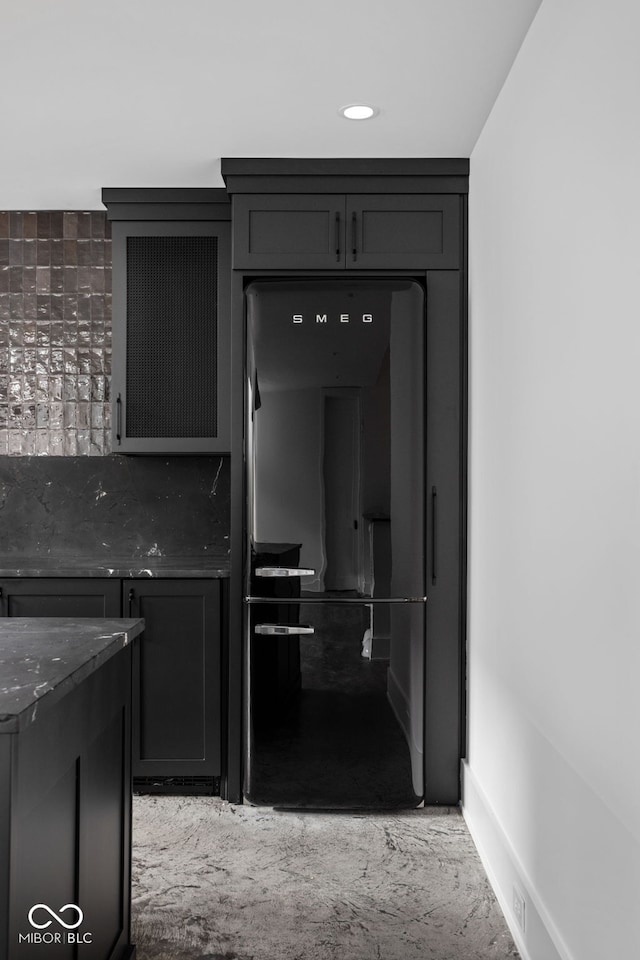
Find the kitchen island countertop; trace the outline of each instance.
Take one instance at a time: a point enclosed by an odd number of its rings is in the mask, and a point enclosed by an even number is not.
[[[9,618],[0,622],[0,735],[20,732],[44,712],[49,710],[68,692],[73,689],[143,631],[145,621],[138,619],[50,618]]]

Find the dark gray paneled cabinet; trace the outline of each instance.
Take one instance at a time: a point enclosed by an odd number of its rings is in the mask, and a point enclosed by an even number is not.
[[[119,580],[103,578],[69,579],[41,578],[13,578],[0,581],[0,612],[2,616],[17,617],[103,617],[116,618],[121,616],[121,589]]]
[[[145,631],[134,649],[133,760],[133,777],[166,776],[220,776],[220,656],[221,604],[219,580],[126,580],[122,581],[124,608],[127,616],[145,618]]]
[[[43,956],[67,960],[80,956],[93,960],[130,960],[136,953],[130,942],[131,845],[131,648],[127,645],[52,705],[34,712],[32,721],[18,732],[0,735],[0,956],[5,960],[19,960]],[[66,903],[78,904],[84,913],[84,922],[76,932],[80,946],[63,941],[58,923],[43,932],[58,931],[59,941],[28,942],[34,931],[28,920],[29,909],[41,902],[57,911]],[[47,916],[43,911],[38,921],[46,924]]]
[[[230,205],[223,190],[195,191],[103,190],[103,199],[113,224],[113,367],[111,393],[114,453],[168,454],[229,452],[229,415]]]
[[[453,195],[427,194],[279,194],[238,194],[233,201],[234,242],[233,265],[234,269],[439,269],[457,268],[459,262],[460,240],[459,198]]]
[[[135,642],[133,665],[133,777],[219,777],[221,773],[220,659],[222,619],[221,581],[204,579],[8,578],[0,580],[0,612],[2,616],[39,617],[145,617],[145,633]]]

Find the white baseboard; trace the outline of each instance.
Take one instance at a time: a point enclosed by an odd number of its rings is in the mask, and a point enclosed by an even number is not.
[[[467,762],[462,762],[462,779],[463,789],[462,812],[488,877],[505,917],[508,926],[523,960],[575,960],[564,943],[543,904],[541,896],[528,877],[486,796]],[[525,922],[523,931],[517,921],[513,909],[513,895],[514,887],[521,893],[525,903]]]

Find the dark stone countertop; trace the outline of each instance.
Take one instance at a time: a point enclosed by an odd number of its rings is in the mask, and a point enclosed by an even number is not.
[[[91,558],[84,556],[73,557],[33,556],[8,555],[0,556],[0,577],[37,577],[50,578],[54,577],[157,578],[225,578],[229,576],[230,563],[228,555],[165,558],[159,556]]]
[[[144,621],[137,619],[49,618],[9,618],[0,620],[0,735],[20,732],[45,713],[68,692],[74,688],[141,633],[144,628]]]

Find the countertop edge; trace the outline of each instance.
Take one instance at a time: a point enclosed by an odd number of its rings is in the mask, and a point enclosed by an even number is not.
[[[98,579],[227,579],[230,574],[229,566],[221,565],[213,567],[197,566],[181,566],[179,562],[162,567],[140,561],[118,562],[111,565],[98,563],[75,564],[62,561],[37,563],[37,561],[27,563],[21,562],[17,559],[14,565],[10,565],[11,557],[0,558],[0,579],[82,579],[86,578]]]
[[[99,627],[101,632],[112,634],[108,644],[85,660],[69,674],[47,689],[27,706],[18,712],[0,715],[0,735],[21,733],[55,705],[68,693],[77,687],[86,679],[120,651],[130,645],[144,630],[144,620],[132,618],[11,618],[14,625],[21,620],[27,620],[31,623],[37,619],[45,630],[47,622],[58,619],[75,624],[91,624]]]

